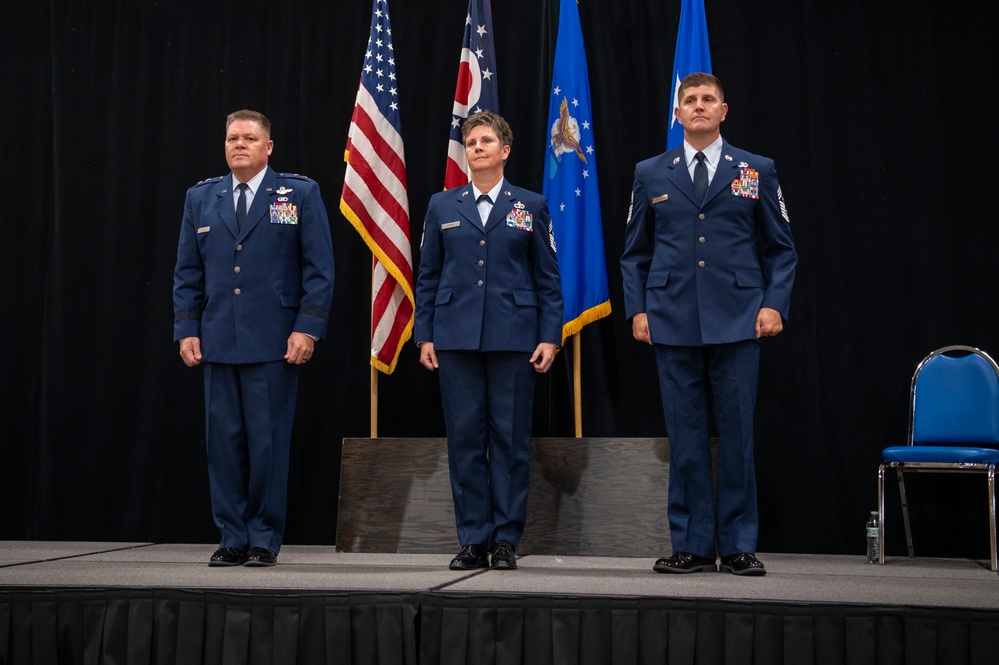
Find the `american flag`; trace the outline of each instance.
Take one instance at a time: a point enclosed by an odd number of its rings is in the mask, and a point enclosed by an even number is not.
[[[470,114],[480,110],[499,112],[495,53],[489,0],[470,0],[464,34],[453,108],[444,189],[465,185],[470,179],[461,133],[461,125]]]
[[[374,0],[370,32],[345,151],[346,171],[340,206],[341,211],[360,234],[373,254],[371,365],[388,374],[393,373],[401,349],[412,333],[414,313],[413,273],[410,240],[409,209],[392,35],[387,0]]]

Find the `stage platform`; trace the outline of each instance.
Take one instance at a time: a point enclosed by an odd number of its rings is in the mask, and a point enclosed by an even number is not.
[[[334,547],[285,546],[274,568],[208,568],[214,546],[141,543],[0,542],[0,663],[175,663],[179,665],[246,663],[693,663],[995,663],[999,657],[999,579],[982,561],[892,558],[885,566],[865,564],[863,557],[760,553],[769,573],[760,579],[717,573],[663,575],[652,572],[653,558],[528,555],[520,558],[518,571],[453,572],[446,568],[452,554],[393,554],[337,552]]]

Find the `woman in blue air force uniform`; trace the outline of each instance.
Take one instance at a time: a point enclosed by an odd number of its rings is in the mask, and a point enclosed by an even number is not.
[[[533,398],[536,374],[549,371],[561,341],[563,305],[551,222],[544,196],[511,185],[502,174],[511,148],[512,132],[504,119],[486,110],[469,117],[461,129],[472,182],[434,195],[428,204],[416,294],[415,338],[420,348],[420,363],[432,371],[439,369],[457,533],[462,550],[449,564],[455,570],[483,568],[516,569],[516,552],[526,521]]]

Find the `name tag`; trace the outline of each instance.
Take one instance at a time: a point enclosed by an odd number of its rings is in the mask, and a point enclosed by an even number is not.
[[[455,221],[446,223],[441,225],[441,229],[444,230],[459,227],[461,223],[459,219],[459,221]]]
[[[205,226],[197,229],[197,233],[200,234],[209,232],[211,227],[209,226]]]
[[[652,198],[652,204],[656,204],[665,201],[667,201],[669,197],[668,194],[665,194],[660,196]]]

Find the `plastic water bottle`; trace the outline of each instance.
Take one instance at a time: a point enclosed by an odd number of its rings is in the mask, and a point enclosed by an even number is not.
[[[871,511],[871,514],[866,523],[867,543],[867,563],[871,563],[875,564],[879,562],[880,545],[879,536],[879,515],[878,511]]]

